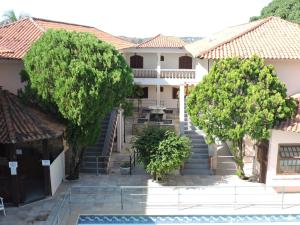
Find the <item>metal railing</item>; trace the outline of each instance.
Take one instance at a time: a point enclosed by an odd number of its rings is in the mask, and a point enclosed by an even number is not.
[[[162,186],[158,187],[136,186],[108,186],[104,187],[94,186],[79,186],[71,188],[71,204],[94,204],[94,202],[113,205],[113,207],[120,207],[121,210],[131,210],[133,204],[137,208],[147,208],[151,207],[168,208],[175,208],[179,209],[189,207],[225,207],[231,207],[236,210],[241,208],[252,207],[272,206],[281,209],[292,207],[300,206],[300,194],[290,193],[286,193],[286,187],[250,186]]]
[[[124,159],[119,160],[115,160],[111,159],[111,156],[100,156],[96,157],[96,175],[99,175],[99,171],[101,170],[101,172],[105,174],[109,174],[112,169],[113,168],[117,168],[121,166],[123,165],[121,164],[128,163],[129,165],[129,174],[132,175],[133,169],[135,167],[137,158],[136,159],[137,155],[135,151],[130,155],[123,155]],[[118,154],[118,157],[123,156],[120,154]]]
[[[67,221],[69,217],[70,213],[70,199],[71,195],[70,191],[67,191],[64,195],[62,199],[59,203],[58,206],[56,206],[54,210],[54,214],[51,216],[50,221],[48,221],[47,225],[63,225],[67,224]]]

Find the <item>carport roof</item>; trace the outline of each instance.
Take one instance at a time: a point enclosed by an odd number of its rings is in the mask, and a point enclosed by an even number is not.
[[[54,138],[59,136],[63,134],[65,127],[59,123],[50,117],[50,116],[35,109],[33,107],[25,106],[17,96],[7,91],[0,88],[0,144],[12,144]]]

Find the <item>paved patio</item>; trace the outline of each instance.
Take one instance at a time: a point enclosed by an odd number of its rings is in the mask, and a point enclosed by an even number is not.
[[[67,224],[72,225],[76,223],[79,214],[164,214],[168,215],[177,214],[259,214],[300,213],[300,206],[293,204],[297,201],[300,205],[300,194],[285,194],[284,199],[285,206],[282,210],[281,205],[282,195],[275,192],[274,189],[268,188],[261,184],[243,181],[234,176],[174,176],[162,183],[153,182],[150,177],[146,175],[99,175],[101,176],[82,174],[79,181],[63,183],[54,197],[17,208],[13,207],[7,209],[7,217],[0,216],[0,225],[25,225],[30,224],[39,225],[44,224],[51,225],[51,221],[56,221],[55,215],[59,211],[63,214],[67,215]],[[65,194],[69,193],[70,187],[72,191],[70,205],[68,200],[62,208],[58,208]],[[147,188],[123,188],[123,206],[122,210],[121,201],[120,186],[147,186]],[[234,194],[235,190],[238,195],[236,199],[237,204],[228,205],[227,202],[234,203]],[[62,211],[64,207],[72,210]],[[186,186],[204,186],[200,188]],[[261,203],[256,205],[252,204],[254,202]],[[248,203],[246,204],[240,204],[241,202]]]

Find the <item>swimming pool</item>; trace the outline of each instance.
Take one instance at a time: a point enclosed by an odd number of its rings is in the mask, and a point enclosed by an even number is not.
[[[283,215],[200,215],[178,216],[157,216],[135,215],[80,215],[78,219],[78,225],[116,225],[120,224],[125,225],[136,225],[159,224],[186,224],[221,223],[266,223],[279,222],[283,223],[292,222],[296,222],[300,223],[300,214],[291,214],[287,215],[281,214]]]

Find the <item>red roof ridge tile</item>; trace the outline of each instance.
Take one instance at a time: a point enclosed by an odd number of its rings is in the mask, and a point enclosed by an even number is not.
[[[226,40],[215,45],[211,47],[210,48],[198,53],[199,56],[205,54],[214,49],[218,48],[218,47],[230,42],[232,42],[234,40],[239,38],[256,29],[267,22],[276,17],[272,16],[269,17],[261,19],[261,22],[252,27],[251,27],[240,33]],[[236,25],[239,26],[244,25],[246,24],[239,24],[241,25]],[[252,22],[256,22],[258,21],[254,21]],[[236,26],[232,26],[235,27],[237,27]]]
[[[174,36],[170,36],[164,35],[160,33],[160,34],[157,35],[135,46],[137,48],[183,48],[186,44],[181,38]]]
[[[62,24],[71,25],[84,27],[91,28],[96,28],[91,26],[79,24],[67,22],[54,20],[41,18],[35,17],[30,17],[34,20],[37,20],[46,22],[50,22]]]
[[[36,22],[34,17],[30,17],[30,21],[39,29],[43,32],[44,32],[46,31],[47,30],[42,27],[37,23]]]
[[[146,44],[155,39],[163,35],[160,33],[155,36],[151,38],[150,38],[147,40],[137,45],[136,47],[139,48],[139,46]]]

